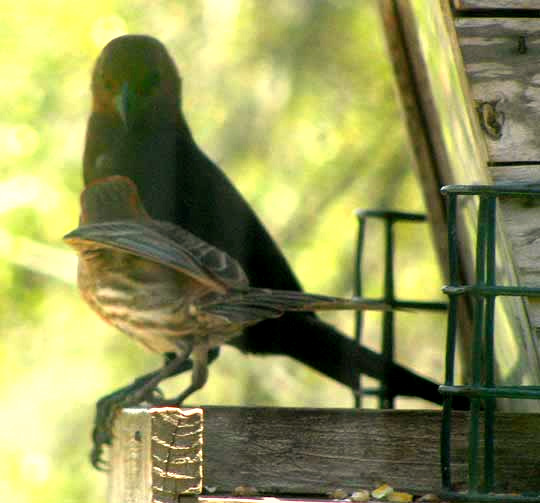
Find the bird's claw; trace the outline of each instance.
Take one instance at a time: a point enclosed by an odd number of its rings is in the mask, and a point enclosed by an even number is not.
[[[112,427],[116,414],[122,407],[127,397],[127,393],[121,393],[125,390],[119,390],[100,399],[96,405],[96,413],[93,432],[92,434],[93,446],[90,456],[91,463],[97,470],[104,471],[108,470],[108,463],[102,458],[103,454],[103,445],[111,446],[113,437],[112,432]]]
[[[120,389],[112,393],[101,398],[96,405],[96,412],[93,433],[92,435],[93,445],[90,456],[91,464],[97,469],[105,472],[108,468],[108,464],[103,458],[103,447],[112,445],[113,436],[112,429],[115,418],[122,408],[132,406],[145,401],[152,401],[155,397],[158,399],[163,398],[162,392],[157,388],[151,389],[141,396],[140,391],[144,389],[151,376],[143,376],[130,385]]]
[[[107,461],[103,459],[103,445],[111,445],[112,438],[110,434],[103,430],[95,427],[92,434],[93,442],[93,447],[90,454],[90,459],[92,466],[96,469],[100,471],[108,471],[109,466]]]

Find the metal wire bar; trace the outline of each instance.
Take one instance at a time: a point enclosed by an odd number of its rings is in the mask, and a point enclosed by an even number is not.
[[[394,225],[399,222],[426,222],[426,218],[423,214],[383,210],[357,210],[356,214],[359,222],[354,272],[354,294],[363,297],[363,283],[362,264],[364,253],[365,238],[368,218],[374,218],[381,219],[384,224],[385,237],[384,290],[382,300],[398,309],[404,309],[432,311],[446,311],[448,303],[440,302],[405,300],[398,300],[395,296],[394,262],[395,244],[393,231]],[[383,314],[382,325],[382,339],[381,350],[385,367],[384,375],[388,374],[387,370],[393,364],[394,356],[395,314],[390,311]],[[376,395],[378,399],[380,408],[393,408],[395,396],[392,389],[387,385],[387,378],[385,377],[378,388],[365,390],[359,377],[358,387],[353,393],[354,407],[361,407],[363,396],[368,395]],[[355,316],[355,324],[354,335],[356,343],[361,344],[364,325],[364,318],[360,311]]]
[[[495,412],[495,402],[493,398],[485,397],[484,446],[484,492],[492,491],[494,484],[495,461],[494,456],[494,434]],[[496,239],[496,201],[495,197],[489,197],[486,202],[486,213],[485,217],[486,233],[486,264],[485,281],[487,286],[494,286],[496,282],[496,274],[495,263],[496,255],[495,251]],[[494,332],[495,296],[487,296],[485,300],[485,331],[484,335],[485,363],[485,386],[492,389],[495,385],[494,360]]]
[[[472,398],[504,398],[527,399],[534,399],[538,400],[540,396],[540,386],[498,386],[494,387],[463,385],[440,385],[439,392],[445,395],[460,395]]]
[[[388,385],[390,371],[394,357],[394,311],[385,311],[383,315],[382,354],[384,362],[384,378],[381,384],[381,392],[379,396],[379,409],[389,409],[394,407],[394,396],[391,389]],[[394,237],[393,228],[394,218],[385,218],[385,243],[386,241],[385,254],[384,289],[384,300],[389,303],[393,302],[395,298],[394,279],[394,269],[393,265],[394,257]]]
[[[470,492],[477,492],[479,488],[479,470],[478,466],[479,452],[479,419],[481,408],[480,397],[471,397],[471,407],[469,437],[468,464],[469,488]],[[485,298],[477,295],[473,300],[473,333],[472,356],[472,379],[473,387],[480,386],[482,377],[482,336],[484,328],[484,310]],[[480,197],[477,225],[477,231],[475,283],[481,285],[485,284],[486,224],[487,197]]]
[[[473,195],[483,195],[497,197],[503,196],[520,197],[533,197],[540,196],[540,184],[536,183],[532,184],[516,183],[513,184],[509,183],[508,184],[488,185],[449,185],[441,187],[441,192],[442,194]]]
[[[452,395],[450,392],[445,397],[443,404],[441,435],[441,477],[443,489],[451,490],[451,472],[450,468],[451,446]],[[449,260],[449,278],[450,286],[457,286],[459,277],[459,259],[457,237],[457,196],[454,194],[449,194],[447,204]],[[447,335],[445,365],[445,386],[452,386],[454,381],[455,369],[456,335],[457,337],[457,309],[458,297],[455,295],[449,295],[449,299],[447,329]]]
[[[470,285],[450,286],[450,285],[442,288],[443,292],[449,295],[459,295],[466,294],[486,296],[527,296],[536,297],[540,296],[540,288],[536,287],[497,286],[477,285]]]
[[[359,297],[362,297],[363,290],[362,287],[362,262],[365,238],[366,219],[359,216],[357,242],[354,272],[354,294]],[[360,310],[355,311],[355,317],[354,338],[356,343],[360,345],[362,340],[363,322],[363,312]],[[353,393],[354,407],[357,408],[362,408],[363,390],[361,374],[358,378],[358,381],[356,393]]]
[[[385,219],[385,220],[390,219],[404,221],[408,221],[425,222],[427,219],[424,214],[405,212],[396,211],[388,210],[357,210],[356,213],[357,217],[371,217]]]
[[[444,302],[417,301],[412,301],[394,300],[391,304],[393,308],[406,309],[416,310],[437,311],[446,311],[448,307],[448,303]]]

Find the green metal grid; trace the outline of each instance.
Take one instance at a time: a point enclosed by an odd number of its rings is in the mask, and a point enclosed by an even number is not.
[[[495,486],[495,463],[494,440],[495,402],[496,397],[520,399],[540,399],[540,386],[497,386],[495,382],[494,327],[495,300],[497,296],[540,296],[540,288],[496,285],[496,239],[497,197],[540,197],[540,186],[527,184],[509,184],[496,186],[476,185],[448,185],[440,190],[447,199],[449,262],[449,284],[442,289],[449,297],[447,335],[445,383],[439,387],[444,398],[441,434],[441,469],[443,489],[442,498],[458,501],[475,501],[490,502],[495,501],[540,502],[540,493],[521,495],[492,493]],[[469,431],[468,470],[468,489],[463,492],[453,491],[450,471],[452,404],[452,398],[457,395],[469,397],[471,405]],[[459,264],[457,222],[458,200],[460,196],[474,196],[479,198],[477,221],[475,272],[474,283],[469,285],[459,284]],[[472,383],[465,385],[455,385],[455,359],[458,313],[458,297],[468,295],[473,306]],[[484,414],[484,467],[479,466],[480,440],[480,415]]]
[[[396,223],[402,222],[417,223],[426,223],[426,218],[424,214],[379,210],[357,210],[356,214],[359,222],[354,276],[355,295],[362,296],[363,279],[362,274],[362,261],[364,254],[365,234],[367,226],[367,220],[371,218],[382,220],[384,224],[385,243],[384,250],[385,259],[384,266],[384,286],[383,301],[397,308],[407,308],[417,310],[446,311],[448,305],[443,302],[436,302],[405,300],[398,300],[395,295],[394,261],[395,253],[394,227]],[[395,394],[389,385],[387,379],[383,378],[379,387],[375,389],[363,389],[361,379],[359,377],[358,387],[354,395],[354,403],[357,408],[362,407],[362,395],[374,395],[378,397],[380,409],[394,408]],[[390,366],[394,359],[395,315],[394,311],[385,311],[382,316],[382,324],[381,328],[382,336],[381,352],[386,366]],[[363,314],[360,310],[355,313],[355,340],[359,345],[362,339],[363,325]]]

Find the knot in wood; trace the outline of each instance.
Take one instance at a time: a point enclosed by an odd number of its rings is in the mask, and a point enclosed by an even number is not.
[[[499,101],[483,102],[479,102],[476,108],[478,115],[481,127],[490,138],[494,140],[499,140],[502,136],[502,130],[505,120],[504,112],[498,111],[496,108]]]

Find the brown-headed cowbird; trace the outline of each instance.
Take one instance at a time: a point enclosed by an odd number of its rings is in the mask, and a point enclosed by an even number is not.
[[[92,74],[92,111],[88,124],[84,157],[84,181],[86,185],[97,179],[111,175],[125,175],[135,182],[147,211],[153,218],[178,224],[238,261],[253,287],[300,291],[301,287],[282,253],[250,207],[224,174],[196,145],[181,109],[181,81],[175,64],[163,45],[154,38],[142,35],[127,35],[115,39],[108,43],[99,56]],[[230,342],[243,351],[258,354],[282,354],[287,355],[356,390],[360,372],[381,379],[386,375],[388,387],[397,395],[410,395],[441,403],[437,385],[398,365],[386,366],[379,354],[359,345],[311,312],[287,312],[281,317],[266,320],[245,328],[240,336]],[[106,156],[111,162],[102,162]]]
[[[173,353],[177,356],[131,394],[124,394],[118,404],[112,404],[103,423],[108,431],[117,408],[138,403],[154,391],[160,381],[176,372],[191,354],[193,363],[192,384],[177,397],[164,403],[178,405],[188,396],[203,386],[207,378],[207,352],[241,334],[244,329],[266,319],[277,318],[289,311],[389,309],[385,303],[356,298],[346,299],[288,291],[251,287],[241,265],[226,253],[205,242],[177,225],[152,219],[147,213],[139,198],[136,185],[126,176],[113,176],[90,183],[81,195],[81,225],[63,238],[79,253],[78,283],[83,298],[102,318],[153,351],[163,353]],[[98,452],[93,455],[93,461],[98,464],[101,445],[97,445]],[[103,442],[110,442],[110,432],[104,431]]]

